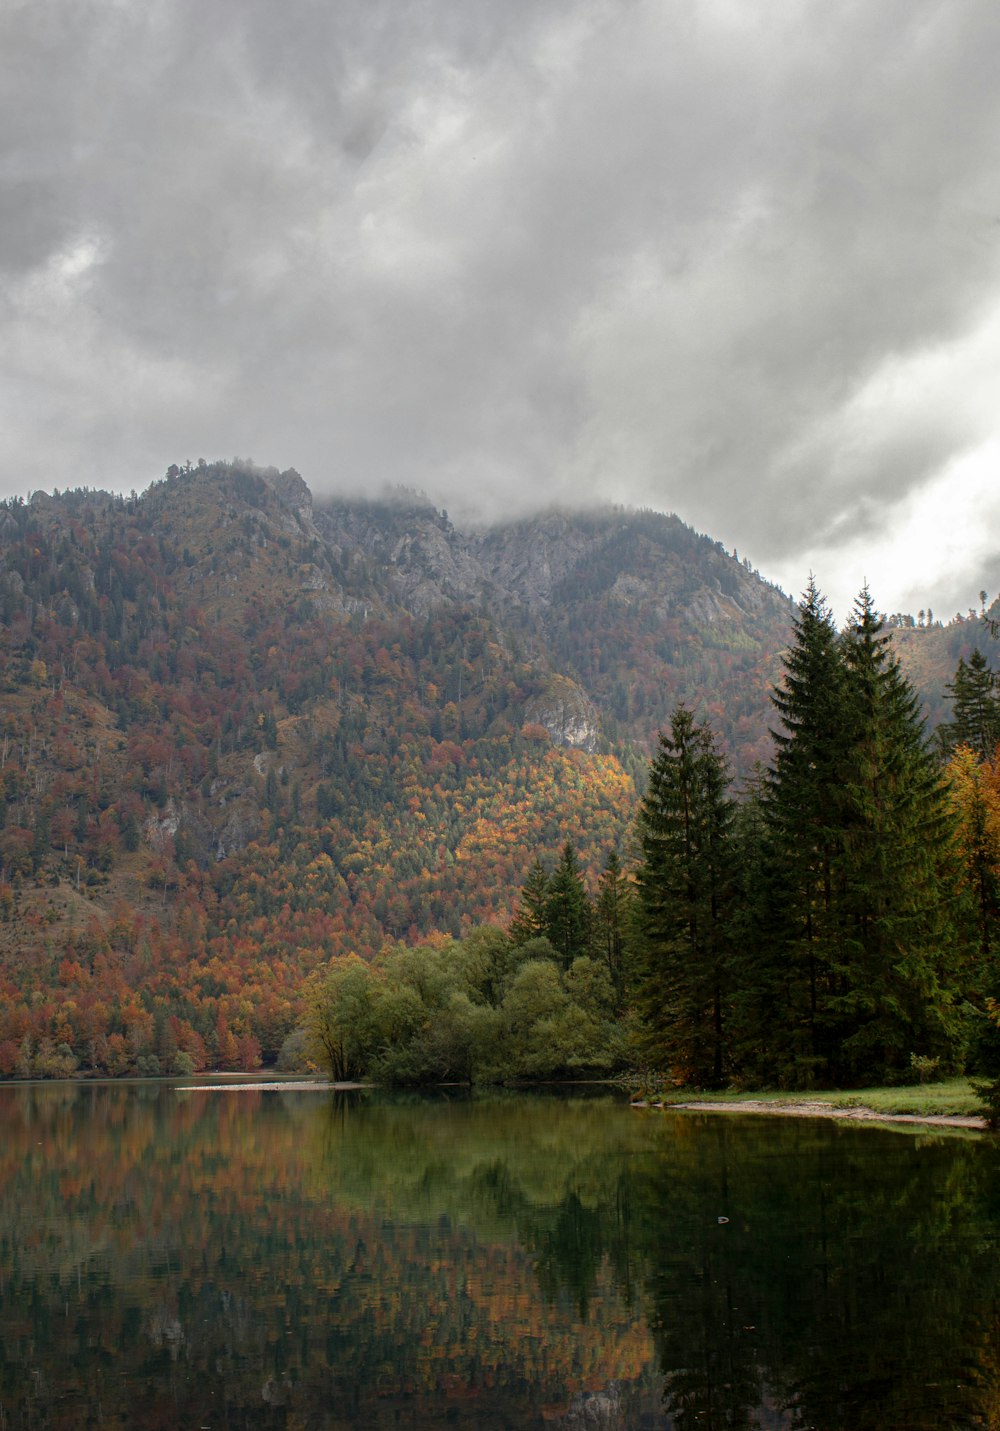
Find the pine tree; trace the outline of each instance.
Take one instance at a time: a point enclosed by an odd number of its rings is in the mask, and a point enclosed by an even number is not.
[[[946,687],[953,703],[953,719],[939,729],[939,736],[950,751],[965,743],[982,759],[992,758],[1000,738],[1000,702],[997,698],[997,679],[982,651],[974,649],[968,662],[960,658],[953,682]]]
[[[838,1034],[825,1017],[828,1000],[838,992],[836,892],[841,882],[844,768],[850,740],[847,682],[839,639],[827,603],[811,578],[799,607],[781,686],[772,697],[782,725],[774,734],[777,755],[764,792],[766,889],[769,907],[761,917],[770,932],[757,983],[762,995],[762,1017],[770,1021],[764,1035],[777,1080],[803,1086],[820,1077],[835,1054]]]
[[[778,1080],[800,1083],[895,1077],[906,1071],[911,1054],[948,1057],[957,1035],[953,1011],[959,938],[953,923],[955,880],[952,824],[939,774],[929,751],[914,692],[901,673],[867,589],[858,597],[851,629],[838,638],[823,598],[811,582],[800,607],[782,686],[774,698],[782,723],[766,799],[765,887],[770,902],[765,921],[774,933],[754,981],[764,1013],[774,1010],[767,1040]]]
[[[593,932],[594,953],[605,964],[615,990],[616,1002],[620,1008],[624,996],[627,935],[630,907],[630,885],[624,873],[617,850],[613,848],[608,854],[603,872],[600,877],[594,911]]]
[[[644,1029],[640,1038],[643,1053],[656,1066],[703,1086],[720,1086],[726,1071],[729,942],[727,927],[733,891],[731,828],[734,808],[726,793],[727,769],[708,728],[697,726],[690,711],[679,705],[672,716],[670,735],[661,734],[658,754],[651,765],[648,790],[640,808],[639,825],[642,859],[638,874],[643,940],[642,965],[636,1001]]]
[[[548,892],[545,908],[546,927],[543,931],[557,952],[564,967],[568,969],[576,958],[586,954],[590,943],[591,909],[575,850],[568,841],[564,846],[558,863],[548,883]]]
[[[787,968],[775,960],[775,913],[781,906],[772,884],[776,866],[771,858],[767,814],[768,772],[759,764],[745,785],[734,811],[733,838],[736,887],[733,916],[730,922],[732,1006],[729,1043],[732,1062],[741,1079],[758,1085],[778,1081],[776,1054],[788,1036],[783,1021]]]
[[[521,891],[518,909],[509,927],[509,936],[513,945],[520,946],[540,937],[548,937],[548,921],[549,877],[540,859],[536,858],[531,866]]]
[[[844,646],[851,737],[844,767],[842,882],[835,894],[839,938],[837,960],[841,989],[830,1006],[845,1035],[838,1063],[840,1076],[892,1078],[907,1069],[912,1054],[949,1056],[957,1031],[953,1009],[957,932],[952,921],[956,880],[954,828],[941,776],[929,752],[916,695],[901,672],[866,587],[859,596]]]

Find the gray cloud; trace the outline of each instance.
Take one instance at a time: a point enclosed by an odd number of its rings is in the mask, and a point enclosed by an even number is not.
[[[15,3],[0,16],[2,395],[6,491],[83,482],[139,488],[173,459],[241,453],[300,469],[316,491],[416,483],[454,510],[495,514],[555,500],[625,499],[667,507],[781,572],[819,549],[830,561],[882,527],[953,458],[990,438],[997,395],[989,333],[1000,265],[1000,202],[996,201],[1000,9],[966,0],[749,3],[737,0],[431,0],[415,6],[380,0],[212,0],[55,0]]]

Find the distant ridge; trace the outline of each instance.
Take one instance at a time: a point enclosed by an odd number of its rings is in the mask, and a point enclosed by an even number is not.
[[[0,504],[0,722],[0,971],[11,1010],[97,1002],[128,1042],[128,1022],[178,1020],[214,1048],[224,1026],[254,1037],[273,1055],[294,1019],[303,976],[331,957],[507,918],[530,863],[572,840],[592,880],[612,847],[625,848],[649,757],[678,700],[712,723],[739,780],[770,755],[770,689],[779,676],[795,604],[738,559],[670,514],[625,510],[553,511],[486,528],[461,529],[417,493],[315,502],[300,474],[238,462],[176,466],[140,496],[69,490]],[[900,651],[936,701],[972,628],[901,632]]]

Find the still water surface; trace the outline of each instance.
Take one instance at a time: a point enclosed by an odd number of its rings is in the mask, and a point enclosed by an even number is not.
[[[838,1431],[1000,1426],[1000,1152],[991,1140],[809,1121],[631,1111],[614,1097],[397,1098],[312,1092],[188,1092],[163,1084],[0,1088],[0,1428],[410,1428],[443,1426],[617,1428],[820,1428]]]

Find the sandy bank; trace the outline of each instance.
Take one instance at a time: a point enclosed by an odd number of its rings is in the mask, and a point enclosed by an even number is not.
[[[983,1117],[967,1115],[924,1115],[887,1113],[864,1107],[839,1107],[822,1101],[796,1100],[787,1102],[758,1099],[746,1099],[737,1101],[703,1101],[660,1104],[634,1103],[632,1107],[653,1107],[689,1111],[762,1114],[797,1117],[820,1117],[851,1121],[890,1123],[912,1123],[984,1130],[987,1124]]]
[[[332,1091],[355,1090],[368,1086],[352,1082],[344,1083],[318,1082],[312,1080],[292,1081],[294,1080],[270,1081],[257,1080],[252,1082],[240,1083],[215,1083],[204,1085],[186,1085],[176,1088],[176,1092],[202,1092],[206,1091],[219,1092],[271,1091]]]

